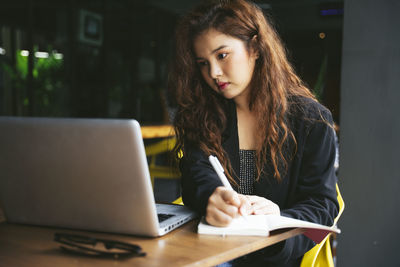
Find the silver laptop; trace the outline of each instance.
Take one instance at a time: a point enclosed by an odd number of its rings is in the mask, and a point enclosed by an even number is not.
[[[182,205],[156,204],[154,197],[139,123],[134,120],[96,119],[25,118],[19,117],[0,117],[0,203],[3,207],[7,221],[15,223],[49,226],[155,237],[163,235],[194,218],[196,214]]]

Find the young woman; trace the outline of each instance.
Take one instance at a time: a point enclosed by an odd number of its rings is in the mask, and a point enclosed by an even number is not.
[[[176,30],[175,53],[168,87],[175,92],[178,109],[174,122],[178,141],[176,151],[183,151],[180,166],[182,174],[182,194],[184,203],[204,215],[208,223],[219,226],[228,225],[234,217],[244,214],[277,214],[331,226],[339,210],[335,188],[337,179],[334,172],[335,150],[335,140],[331,113],[319,103],[295,73],[286,56],[284,47],[269,21],[255,4],[241,0],[220,0],[203,4],[183,18]],[[298,236],[255,253],[251,256],[234,261],[235,264],[249,264],[298,266],[304,253],[315,245],[305,236]],[[224,187],[208,160],[208,155],[216,155],[220,161],[235,191],[229,190]]]

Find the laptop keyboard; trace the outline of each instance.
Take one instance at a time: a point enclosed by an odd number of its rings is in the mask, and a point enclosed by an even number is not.
[[[160,213],[156,215],[158,215],[158,219],[160,223],[161,222],[171,217],[176,216],[173,214],[166,214]]]

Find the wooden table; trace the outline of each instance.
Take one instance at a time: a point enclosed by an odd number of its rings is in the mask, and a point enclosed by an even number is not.
[[[159,238],[131,237],[133,236],[78,231],[52,228],[0,223],[0,266],[94,266],[98,267],[105,266],[202,266],[211,266],[222,263],[265,247],[302,233],[303,229],[293,229],[279,233],[275,233],[268,237],[234,236],[218,236],[198,235],[196,231],[197,221],[193,221],[164,236]],[[147,254],[145,257],[131,258],[120,260],[81,256],[62,252],[57,243],[53,242],[54,232],[72,233],[88,235],[94,237],[111,239],[134,243],[140,245]]]

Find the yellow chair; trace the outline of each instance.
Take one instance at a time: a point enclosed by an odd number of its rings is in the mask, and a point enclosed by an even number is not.
[[[180,197],[178,198],[172,202],[172,204],[183,205],[184,205],[182,198],[183,197]]]
[[[330,242],[331,234],[329,234],[322,242],[316,245],[304,255],[301,263],[300,267],[331,267],[335,266],[333,259],[332,250]],[[339,212],[337,216],[334,221],[334,225],[336,224],[340,217],[343,212],[345,204],[341,195],[339,189],[338,185],[336,184],[337,197],[339,204]]]
[[[157,156],[164,153],[172,151],[175,145],[176,141],[175,137],[167,138],[154,144],[150,144],[145,146],[146,156],[151,158],[148,163],[152,185],[154,189],[154,177],[160,178],[169,179],[180,179],[180,173],[178,169],[168,165],[164,166],[158,165],[156,164]]]

